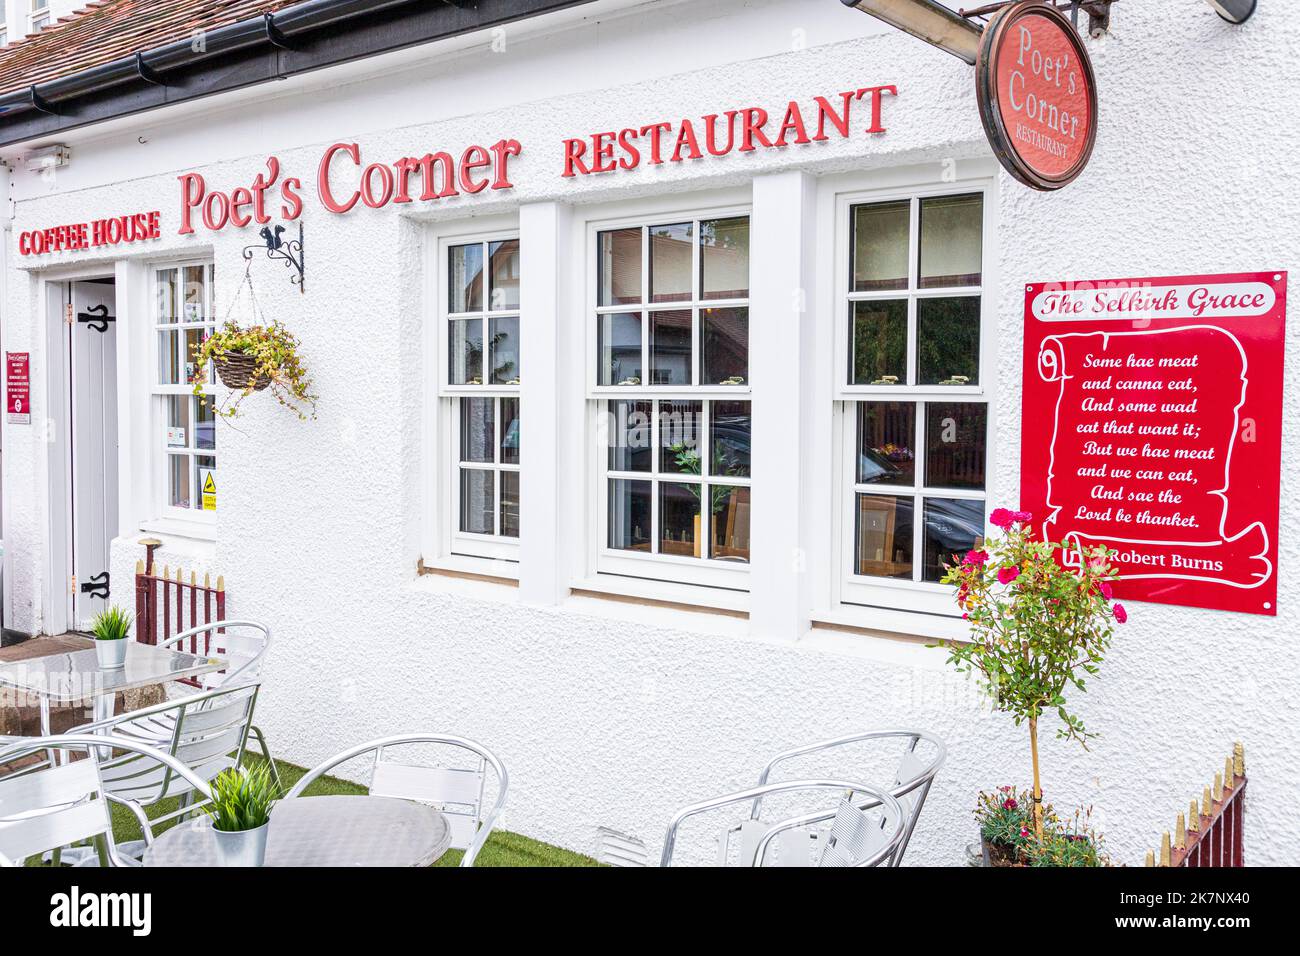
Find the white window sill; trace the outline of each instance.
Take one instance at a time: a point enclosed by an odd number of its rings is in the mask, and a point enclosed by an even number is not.
[[[867,637],[874,635],[889,638],[922,639],[927,641],[942,640],[968,641],[970,637],[969,625],[962,619],[944,615],[921,613],[911,611],[840,604],[838,607],[814,612],[812,616],[814,627],[825,625],[830,629],[850,629],[868,632]]]
[[[451,577],[456,576],[470,576],[486,578],[513,584],[517,583],[519,575],[519,564],[515,561],[470,555],[450,554],[431,560],[421,560],[416,567],[420,574]]]
[[[576,592],[590,592],[667,606],[670,610],[691,612],[699,610],[706,614],[720,612],[733,616],[749,616],[749,593],[735,590],[612,574],[598,574],[571,582],[571,589]]]
[[[194,522],[171,518],[157,518],[141,522],[139,527],[142,533],[155,535],[166,538],[175,538],[210,544],[214,544],[216,539],[216,525],[212,522]]]

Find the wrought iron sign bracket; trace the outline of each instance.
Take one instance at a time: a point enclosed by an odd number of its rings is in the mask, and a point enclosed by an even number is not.
[[[88,307],[87,311],[78,313],[76,317],[78,322],[87,324],[90,329],[100,333],[106,333],[109,323],[115,322],[115,316],[108,315],[108,307],[104,304],[94,306]]]
[[[300,221],[297,239],[292,239],[286,242],[282,238],[282,233],[286,230],[284,226],[265,226],[259,231],[264,243],[246,246],[243,250],[243,258],[250,263],[258,250],[266,251],[267,258],[282,261],[285,267],[295,273],[290,276],[291,282],[298,286],[300,293],[305,293],[305,264],[303,227]]]
[[[1112,3],[1116,0],[1045,0],[1051,5],[1064,10],[1068,10],[1073,24],[1077,32],[1079,25],[1079,12],[1086,12],[1089,18],[1088,27],[1088,35],[1095,38],[1109,31]],[[958,11],[963,18],[987,17],[1012,4],[1015,0],[999,0],[999,1],[968,9],[964,7]]]

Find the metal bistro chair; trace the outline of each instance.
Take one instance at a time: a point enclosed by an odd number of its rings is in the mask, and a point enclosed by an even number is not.
[[[103,750],[125,751],[135,759],[152,763],[164,774],[185,781],[185,785],[206,800],[211,796],[205,781],[176,758],[137,741],[110,737],[97,739],[72,734],[25,738],[23,743],[0,750],[0,765],[28,754],[43,751],[86,751],[89,759],[71,760],[39,770],[0,778],[0,867],[21,865],[26,858],[58,850],[73,843],[88,840],[100,841],[103,861],[114,866],[125,865],[113,843],[109,802],[118,802],[101,775],[103,763],[97,756]],[[150,820],[141,821],[146,844],[154,839]]]
[[[141,746],[161,750],[189,769],[187,774],[177,775],[167,767],[146,761],[135,751],[100,759],[100,774],[108,797],[128,807],[143,827],[192,814],[207,800],[202,789],[196,802],[193,779],[209,782],[222,771],[239,766],[243,756],[260,684],[246,684],[207,691],[73,729],[78,739],[90,735],[112,735],[115,742],[127,739]],[[168,798],[179,798],[179,808],[150,820],[144,810]],[[134,857],[144,849],[141,845],[123,846],[123,851]],[[156,731],[162,725],[171,726],[170,736],[161,740]]]
[[[902,805],[907,817],[903,838],[890,862],[891,867],[900,865],[933,781],[946,757],[946,746],[940,738],[926,732],[909,730],[890,730],[856,733],[788,750],[770,759],[757,780],[760,787],[769,783],[778,766],[802,757],[818,757],[859,744],[879,744],[883,742],[895,742],[902,745],[902,750],[889,792]],[[740,825],[744,845],[749,846],[764,829],[754,823]],[[808,843],[808,835],[792,832],[782,837],[782,844],[792,847]],[[750,819],[757,822],[761,812],[762,797],[755,798]],[[860,809],[870,809],[870,801],[856,803]],[[854,768],[853,776],[863,776],[861,768]],[[817,769],[822,772],[837,772],[828,770],[820,763]],[[806,766],[799,771],[801,776],[807,771]]]
[[[825,837],[813,853],[801,854],[796,865],[823,867],[875,867],[890,860],[904,837],[907,816],[899,802],[887,792],[863,784],[840,780],[810,779],[773,783],[695,803],[680,810],[673,818],[666,833],[660,863],[661,867],[671,866],[677,845],[678,829],[691,817],[732,806],[740,806],[778,794],[802,794],[818,797],[823,809],[800,814],[775,822],[766,822],[749,849],[743,847],[737,866],[791,865],[790,861],[777,859],[782,852],[774,842],[784,834],[814,826],[827,825]],[[721,841],[719,865],[729,865],[728,830]],[[861,809],[851,801],[854,794],[866,794],[870,799],[868,810]],[[832,799],[836,802],[830,810],[824,808]]]
[[[449,821],[452,848],[465,850],[460,866],[471,867],[491,832],[505,804],[508,788],[508,776],[505,766],[490,750],[474,741],[459,736],[417,733],[379,738],[339,753],[306,773],[286,795],[285,800],[300,797],[310,784],[336,766],[373,751],[374,755],[369,789],[370,795],[403,799],[434,805]],[[434,744],[450,747],[474,756],[470,767],[439,767],[421,766],[384,758],[389,748],[412,744]],[[484,794],[489,766],[496,777],[497,795],[491,809],[484,815]]]
[[[192,679],[200,687],[207,690],[238,684],[260,681],[263,660],[271,644],[271,632],[269,626],[249,620],[223,620],[193,627],[162,642],[157,646],[203,656],[212,655],[226,659],[230,665],[226,670],[204,674]],[[250,724],[249,732],[258,744],[278,788],[283,789],[275,763],[271,756],[262,729]],[[170,736],[171,730],[163,718],[157,718],[160,739]],[[199,637],[208,631],[207,637]]]

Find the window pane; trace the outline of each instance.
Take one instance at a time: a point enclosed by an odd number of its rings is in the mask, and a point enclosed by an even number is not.
[[[607,403],[608,466],[611,471],[650,471],[652,466],[652,454],[651,435],[653,402],[611,401]]]
[[[517,538],[519,534],[519,488],[520,476],[518,472],[510,471],[500,472],[501,491],[500,514],[500,535]]]
[[[747,298],[749,286],[749,220],[747,216],[701,222],[701,243],[702,299]]]
[[[717,401],[711,404],[711,436],[712,444],[709,475],[725,477],[747,477],[751,475],[750,453],[752,421],[750,401],[731,402]]]
[[[884,483],[906,485],[914,484],[915,468],[913,447],[915,440],[915,405],[911,403],[891,402],[863,402],[858,404],[857,483]]]
[[[907,382],[907,300],[853,302],[850,335],[852,346],[850,375],[852,384],[898,384]]]
[[[987,405],[980,403],[926,403],[926,486],[982,490],[985,481],[986,435]]]
[[[490,290],[489,309],[494,311],[518,309],[520,302],[520,253],[519,240],[514,239],[489,243],[490,271]]]
[[[980,299],[976,297],[934,299],[922,298],[917,300],[917,369],[920,384],[938,384],[951,385],[978,384],[980,327]]]
[[[744,487],[710,486],[713,511],[709,557],[715,559],[748,562],[750,554],[749,527],[750,509],[750,489]]]
[[[197,400],[189,396],[168,396],[165,400],[167,412],[167,420],[166,443],[169,448],[183,448],[188,447],[192,437],[190,425],[190,413],[191,405]]]
[[[491,351],[491,381],[496,384],[518,384],[520,379],[519,362],[519,317],[494,317],[490,319]]]
[[[482,321],[478,319],[469,320],[453,320],[449,322],[449,384],[482,384]]]
[[[209,317],[214,322],[217,315],[217,303],[215,287],[215,267],[213,263],[209,263],[206,268],[209,305]]]
[[[922,199],[920,203],[920,271],[919,286],[923,288],[979,285],[981,280],[982,234],[982,195],[976,194],[965,196],[951,196]]]
[[[215,416],[213,402],[211,398],[204,399],[190,398],[194,405],[195,429],[195,447],[206,450],[215,450]]]
[[[483,310],[483,286],[482,267],[483,251],[481,242],[467,245],[454,246],[449,249],[449,300],[448,309],[451,314]]]
[[[191,505],[192,486],[190,468],[190,460],[188,456],[173,455],[168,457],[168,503],[173,507],[189,509]]]
[[[501,418],[499,462],[507,464],[519,464],[520,458],[520,447],[519,398],[500,398],[499,403]]]
[[[910,202],[904,201],[854,206],[852,213],[852,272],[852,291],[862,291],[906,288],[908,283],[908,258]]]
[[[158,332],[159,384],[181,384],[179,360],[180,342],[180,333],[176,331]]]
[[[700,422],[702,411],[702,403],[698,401],[660,401],[659,407],[660,464],[658,469],[662,472],[699,475],[701,470],[701,445]]]
[[[690,223],[675,224],[650,227],[650,282],[652,302],[689,301],[691,297],[692,281],[694,224]]]
[[[463,398],[459,400],[460,412],[460,461],[469,462],[492,462],[495,439],[494,424],[494,412],[495,400],[491,398]]]
[[[702,385],[723,384],[746,385],[748,374],[748,308],[713,308],[701,310],[701,337],[703,357]]]
[[[169,324],[177,322],[176,285],[177,272],[173,269],[157,270],[156,276],[157,284],[157,304],[156,319],[159,324]]]
[[[700,557],[700,485],[663,482],[659,484],[660,500],[660,553],[688,557]]]
[[[598,238],[599,305],[635,304],[642,302],[642,230],[638,228],[601,232]]]
[[[649,385],[691,385],[692,353],[692,315],[689,309],[650,313],[650,351],[651,373]]]
[[[187,384],[193,384],[198,369],[197,355],[204,341],[208,336],[207,330],[192,328],[184,330],[185,380]]]
[[[912,575],[913,530],[912,525],[913,499],[909,497],[880,496],[859,494],[857,498],[855,533],[854,574],[910,580]]]
[[[648,481],[620,479],[611,479],[609,483],[608,518],[608,544],[611,549],[629,550],[647,552],[651,550],[652,519],[651,512],[652,483]]]
[[[955,556],[963,556],[981,541],[984,531],[984,502],[980,500],[926,498],[924,504],[924,554],[923,580],[937,583],[944,575],[943,563],[952,563]]]
[[[207,268],[200,266],[184,266],[182,291],[183,299],[182,317],[184,322],[198,322],[206,320],[204,288]]]
[[[598,316],[598,376],[600,385],[641,385],[641,317],[639,313],[613,313]]]
[[[217,511],[217,498],[218,494],[215,458],[208,456],[196,456],[194,460],[195,466],[195,486],[198,490],[194,507],[206,511]]]
[[[462,468],[460,472],[460,520],[459,527],[461,532],[480,534],[494,534],[494,493],[493,486],[494,474],[493,470]]]

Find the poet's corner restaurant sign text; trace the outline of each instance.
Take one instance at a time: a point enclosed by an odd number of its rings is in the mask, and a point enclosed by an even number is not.
[[[1097,117],[1096,85],[1090,58],[1075,28],[1054,6],[1027,0],[1004,7],[984,31],[976,63],[977,101],[986,134],[1000,162],[1016,179],[1037,190],[1056,190],[1072,182],[1087,165],[1095,141]]]
[[[1035,531],[1046,539],[1112,549],[1121,575],[1115,593],[1130,599],[1269,615],[1276,614],[1286,272],[1145,278],[1059,284],[1032,284],[1026,287],[1021,507],[1034,515]],[[1061,560],[1078,559],[1067,549]]]

